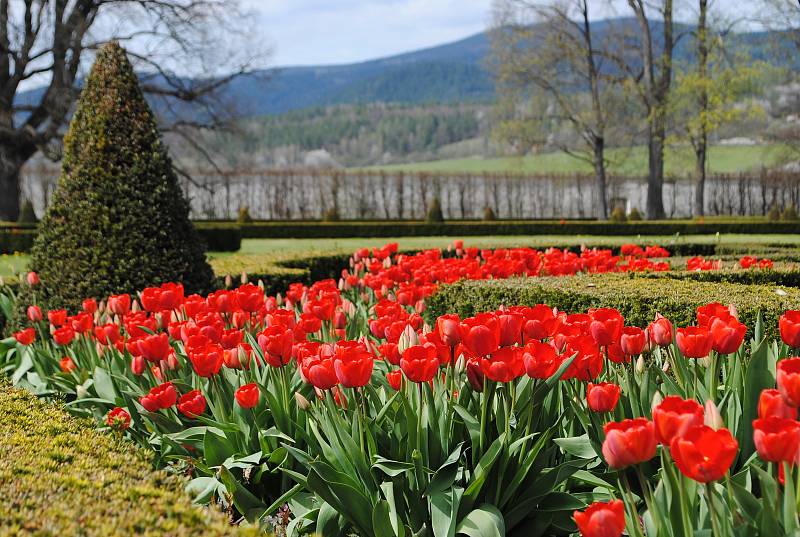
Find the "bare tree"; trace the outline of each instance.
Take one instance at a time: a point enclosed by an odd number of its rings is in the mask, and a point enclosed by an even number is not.
[[[608,215],[606,193],[606,137],[609,123],[608,100],[614,96],[617,80],[603,71],[602,43],[590,19],[589,0],[536,1],[530,0],[496,0],[495,5],[495,19],[492,34],[493,65],[501,98],[500,111],[504,117],[499,130],[500,137],[521,145],[525,151],[532,145],[553,144],[563,151],[589,163],[595,171],[597,217],[604,218]],[[553,136],[553,132],[566,123],[577,135],[580,143],[571,143],[570,137]]]
[[[20,203],[20,170],[38,150],[52,157],[58,157],[58,143],[80,87],[82,75],[95,50],[108,41],[116,40],[125,46],[138,69],[150,73],[143,81],[144,89],[165,103],[166,117],[184,137],[188,128],[208,128],[220,120],[218,102],[211,96],[234,77],[250,71],[257,54],[254,49],[238,47],[237,38],[242,35],[245,24],[236,0],[0,0],[0,220],[16,220]],[[200,76],[189,78],[175,73],[187,68]],[[191,108],[174,103],[194,103]],[[219,70],[219,65],[225,66],[225,75]]]
[[[667,111],[672,81],[672,72],[673,52],[676,42],[673,24],[673,0],[658,0],[653,8],[648,0],[628,0],[628,4],[635,16],[639,29],[640,68],[633,71],[632,66],[628,64],[628,72],[632,74],[631,80],[635,82],[636,87],[647,113],[648,163],[648,185],[646,205],[646,214],[648,219],[659,219],[665,216],[663,200],[664,166],[664,154],[667,131],[668,116]],[[662,38],[659,44],[653,36],[654,22],[654,15],[659,19],[658,23],[663,25]]]

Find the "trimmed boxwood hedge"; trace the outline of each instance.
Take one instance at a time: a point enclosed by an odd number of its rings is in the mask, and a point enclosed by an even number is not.
[[[430,322],[443,313],[456,313],[466,316],[485,311],[492,311],[500,306],[546,304],[568,312],[581,312],[594,307],[615,307],[622,313],[628,324],[644,327],[660,312],[679,326],[694,324],[697,306],[712,302],[732,304],[737,308],[740,320],[752,330],[759,311],[763,313],[767,337],[778,337],[777,321],[786,309],[800,309],[800,289],[790,288],[784,289],[766,285],[747,285],[731,283],[715,283],[663,278],[645,278],[621,274],[604,274],[567,277],[551,277],[519,278],[507,280],[465,281],[443,286],[427,300],[426,319]]]
[[[757,234],[789,234],[800,233],[800,222],[739,221],[735,220],[727,221],[700,222],[685,220],[641,221],[620,223],[604,221],[513,221],[449,221],[441,223],[429,223],[418,221],[349,221],[327,222],[312,221],[294,222],[277,222],[261,221],[242,225],[242,238],[334,238],[357,237],[371,238],[384,237],[425,236],[533,235],[610,235],[614,236],[633,235],[682,235],[728,233]]]
[[[0,535],[22,535],[57,536],[61,535],[106,536],[146,535],[151,536],[258,535],[256,528],[242,528],[229,525],[224,514],[217,510],[194,506],[184,490],[186,479],[153,469],[151,454],[120,438],[95,430],[91,423],[70,416],[57,405],[41,401],[29,393],[0,382],[0,497]]]
[[[196,229],[200,238],[206,243],[208,251],[225,252],[238,251],[241,247],[242,232],[237,226],[217,225],[211,225],[203,223],[197,223]],[[0,226],[0,254],[8,254],[29,252],[33,244],[36,234],[36,226],[15,226]]]

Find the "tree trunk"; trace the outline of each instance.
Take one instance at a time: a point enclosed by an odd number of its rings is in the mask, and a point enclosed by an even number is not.
[[[595,177],[597,189],[598,207],[599,218],[604,221],[608,216],[606,193],[606,174],[604,156],[604,140],[601,138],[596,138],[594,142],[594,163]]]
[[[655,125],[651,126],[649,130],[648,151],[648,162],[649,166],[646,214],[648,220],[663,219],[665,215],[663,204],[664,155],[664,149],[665,131],[664,126],[654,120]]]
[[[704,195],[706,176],[707,142],[705,135],[702,138],[697,141],[697,145],[695,149],[696,159],[696,167],[697,179],[695,189],[694,210],[693,212],[694,216],[704,216]]]
[[[21,202],[21,179],[20,175],[21,169],[26,159],[21,156],[14,148],[0,146],[0,221],[7,221],[14,222],[18,219]]]

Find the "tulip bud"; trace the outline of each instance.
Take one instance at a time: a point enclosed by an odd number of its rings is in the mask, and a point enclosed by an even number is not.
[[[704,424],[716,430],[718,430],[724,427],[724,422],[718,408],[714,402],[715,401],[708,399],[705,404],[705,415]]]
[[[6,286],[5,285],[5,284],[4,280],[0,275],[0,287]]]
[[[301,410],[306,411],[311,407],[310,403],[303,395],[298,392],[295,392],[294,397],[296,402],[298,406]]]
[[[263,292],[265,289],[265,285],[263,281],[264,280],[259,279],[257,283],[257,285]]]
[[[232,278],[230,274],[229,274],[225,276],[224,283],[226,289],[230,289],[233,285],[233,281]]]
[[[241,273],[240,282],[243,285],[249,282],[248,277],[248,276],[246,272],[244,271]]]
[[[645,363],[645,361],[643,355],[639,355],[639,357],[636,362],[636,371],[639,375],[643,374],[646,368]]]
[[[711,363],[711,360],[709,356],[705,356],[705,357],[697,359],[697,362],[706,368],[710,367]]]
[[[477,392],[483,392],[484,375],[481,369],[480,364],[476,361],[468,361],[466,365],[466,371],[468,380],[473,390]]]
[[[143,374],[145,369],[145,362],[143,356],[133,356],[131,363],[131,369],[134,375],[138,376]]]
[[[131,304],[131,306],[130,311],[135,313],[141,311],[141,308],[138,301],[137,300],[133,300]]]
[[[77,385],[76,390],[76,395],[77,399],[82,399],[88,396],[88,390],[82,385]]]
[[[655,408],[659,405],[660,405],[663,400],[663,398],[660,392],[656,391],[652,399],[651,404],[651,410]]]
[[[407,349],[412,346],[419,344],[419,339],[417,334],[414,330],[410,325],[406,325],[399,339],[398,344],[398,350],[401,354]]]
[[[37,273],[32,271],[27,273],[26,278],[27,283],[31,286],[35,286],[39,284],[41,282]]]

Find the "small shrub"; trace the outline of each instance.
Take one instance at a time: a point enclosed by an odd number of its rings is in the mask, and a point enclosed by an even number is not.
[[[241,224],[251,223],[253,220],[250,214],[248,206],[243,206],[239,208],[237,218],[237,222]]]
[[[340,216],[337,207],[331,207],[324,212],[323,217],[323,222],[335,222],[340,220]]]
[[[767,213],[767,219],[770,221],[777,221],[779,220],[781,216],[781,212],[779,208],[775,205],[773,205]]]
[[[188,293],[208,291],[213,284],[213,273],[205,258],[205,245],[189,219],[189,205],[184,197],[153,114],[139,86],[137,78],[124,50],[115,42],[101,48],[87,78],[64,141],[62,171],[56,191],[38,229],[31,255],[31,270],[39,273],[42,283],[36,297],[40,304],[51,309],[63,307],[77,310],[85,297],[102,299],[111,294],[135,292],[151,285],[174,281],[183,283]]]
[[[445,221],[443,215],[440,201],[438,197],[435,197],[432,201],[428,209],[426,219],[426,223],[440,223]]]
[[[798,214],[793,205],[789,205],[782,211],[781,216],[781,220],[788,221],[798,221]]]
[[[627,217],[628,221],[640,221],[643,219],[641,214],[638,210],[638,209],[634,207],[631,210]]]
[[[627,217],[624,210],[620,207],[616,207],[612,212],[609,218],[610,221],[620,223],[627,222]]]
[[[483,218],[481,218],[485,221],[494,221],[496,220],[496,216],[494,211],[493,210],[490,206],[486,206],[484,209],[483,214]]]
[[[17,222],[21,224],[34,224],[38,223],[38,219],[35,212],[32,202],[27,199],[23,202]]]

